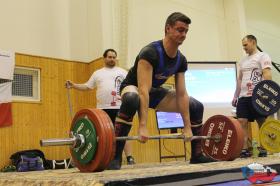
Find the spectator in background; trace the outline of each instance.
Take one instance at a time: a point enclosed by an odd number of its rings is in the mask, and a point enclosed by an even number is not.
[[[252,122],[256,120],[260,127],[266,118],[258,113],[254,108],[252,104],[252,95],[254,87],[262,80],[272,80],[272,75],[271,71],[272,65],[271,59],[268,54],[258,51],[257,46],[257,40],[255,36],[251,35],[246,35],[242,40],[242,44],[243,48],[247,55],[239,62],[239,66],[237,84],[233,99],[232,104],[236,109],[237,112],[236,115],[244,131],[244,142],[243,149],[240,156],[244,158],[249,157],[253,154],[248,150],[248,122]],[[259,147],[259,156],[261,157],[266,156],[267,153],[265,149]]]
[[[117,52],[113,49],[106,49],[103,55],[104,59],[104,67],[94,72],[86,83],[82,84],[77,84],[69,80],[66,81],[67,88],[72,88],[80,90],[88,90],[92,89],[96,87],[97,89],[96,94],[97,108],[105,111],[110,117],[114,125],[116,116],[120,108],[121,103],[120,94],[120,87],[121,83],[127,75],[127,71],[121,68],[116,66],[117,58]],[[130,141],[126,141],[126,144],[124,149],[126,156],[128,164],[135,164],[134,159],[131,154],[132,149]]]

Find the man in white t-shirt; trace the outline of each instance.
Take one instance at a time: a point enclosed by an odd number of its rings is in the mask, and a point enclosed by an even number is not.
[[[272,80],[272,75],[271,71],[272,65],[271,59],[267,53],[261,52],[257,49],[257,40],[255,36],[251,35],[246,35],[242,40],[243,49],[248,55],[241,60],[239,64],[239,72],[236,89],[232,103],[233,106],[237,107],[237,112],[236,114],[238,119],[241,124],[245,134],[244,138],[244,142],[243,149],[240,156],[243,157],[250,157],[252,153],[248,149],[248,122],[252,122],[256,120],[260,127],[266,118],[258,113],[254,108],[251,101],[252,97],[252,93],[254,88],[260,81],[265,80]],[[259,147],[259,156],[266,156],[266,151]]]
[[[86,83],[82,84],[77,84],[67,79],[66,85],[69,88],[74,88],[80,90],[89,90],[97,88],[96,95],[97,104],[97,108],[104,110],[110,117],[114,125],[116,116],[120,108],[121,103],[120,90],[120,85],[126,76],[127,75],[127,71],[121,68],[116,66],[117,56],[117,52],[113,49],[106,49],[103,55],[105,66],[102,68],[94,72]],[[134,159],[131,154],[131,142],[127,141],[124,149],[127,159],[127,164],[135,164]]]

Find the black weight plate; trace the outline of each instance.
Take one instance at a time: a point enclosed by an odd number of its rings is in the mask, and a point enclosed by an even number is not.
[[[280,107],[280,89],[279,85],[275,82],[270,80],[263,80],[255,86],[252,96],[252,103],[256,111],[260,114],[264,116],[268,116],[278,111]]]

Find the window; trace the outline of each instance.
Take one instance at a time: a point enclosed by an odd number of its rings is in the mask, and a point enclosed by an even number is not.
[[[15,67],[13,83],[12,84],[12,92],[13,100],[18,101],[40,101],[40,69],[29,68],[23,67]]]

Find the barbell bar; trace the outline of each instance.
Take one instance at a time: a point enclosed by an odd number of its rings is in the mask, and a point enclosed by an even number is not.
[[[183,139],[185,141],[199,140],[206,139],[220,140],[221,137],[218,134],[214,136],[198,136],[186,137],[182,134],[170,134],[168,135],[162,135],[148,136],[149,141],[150,140],[167,139]],[[135,140],[139,140],[140,139],[139,136],[124,136],[122,137],[116,137],[116,141]]]
[[[105,170],[114,156],[115,146],[117,140],[138,140],[139,136],[133,136],[115,137],[114,127],[113,126],[109,116],[104,111],[99,109],[87,108],[88,109],[83,109],[77,112],[73,118],[70,130],[70,138],[43,139],[39,141],[42,146],[50,146],[65,145],[70,146],[70,152],[75,165],[82,172],[96,172]],[[154,136],[149,136],[150,140],[159,139],[182,139],[186,141],[201,140],[202,149],[205,154],[213,159],[223,161],[232,160],[238,157],[242,149],[244,138],[243,131],[238,121],[231,117],[220,115],[216,115],[209,118],[203,125],[201,129],[201,134],[188,138],[181,134],[174,134]]]
[[[72,147],[73,148],[81,148],[84,146],[85,142],[85,138],[83,135],[79,134],[71,134],[74,136],[70,138],[60,138],[48,139],[44,139],[40,140],[40,145],[43,146],[63,146],[68,145]],[[218,142],[221,140],[221,135],[217,134],[214,136],[198,136],[186,137],[182,134],[171,134],[167,135],[162,135],[148,136],[149,141],[150,140],[169,139],[182,139],[185,141],[199,140],[206,139],[210,139],[214,140]],[[116,141],[136,140],[140,140],[139,136],[123,136],[121,137],[115,137]]]

